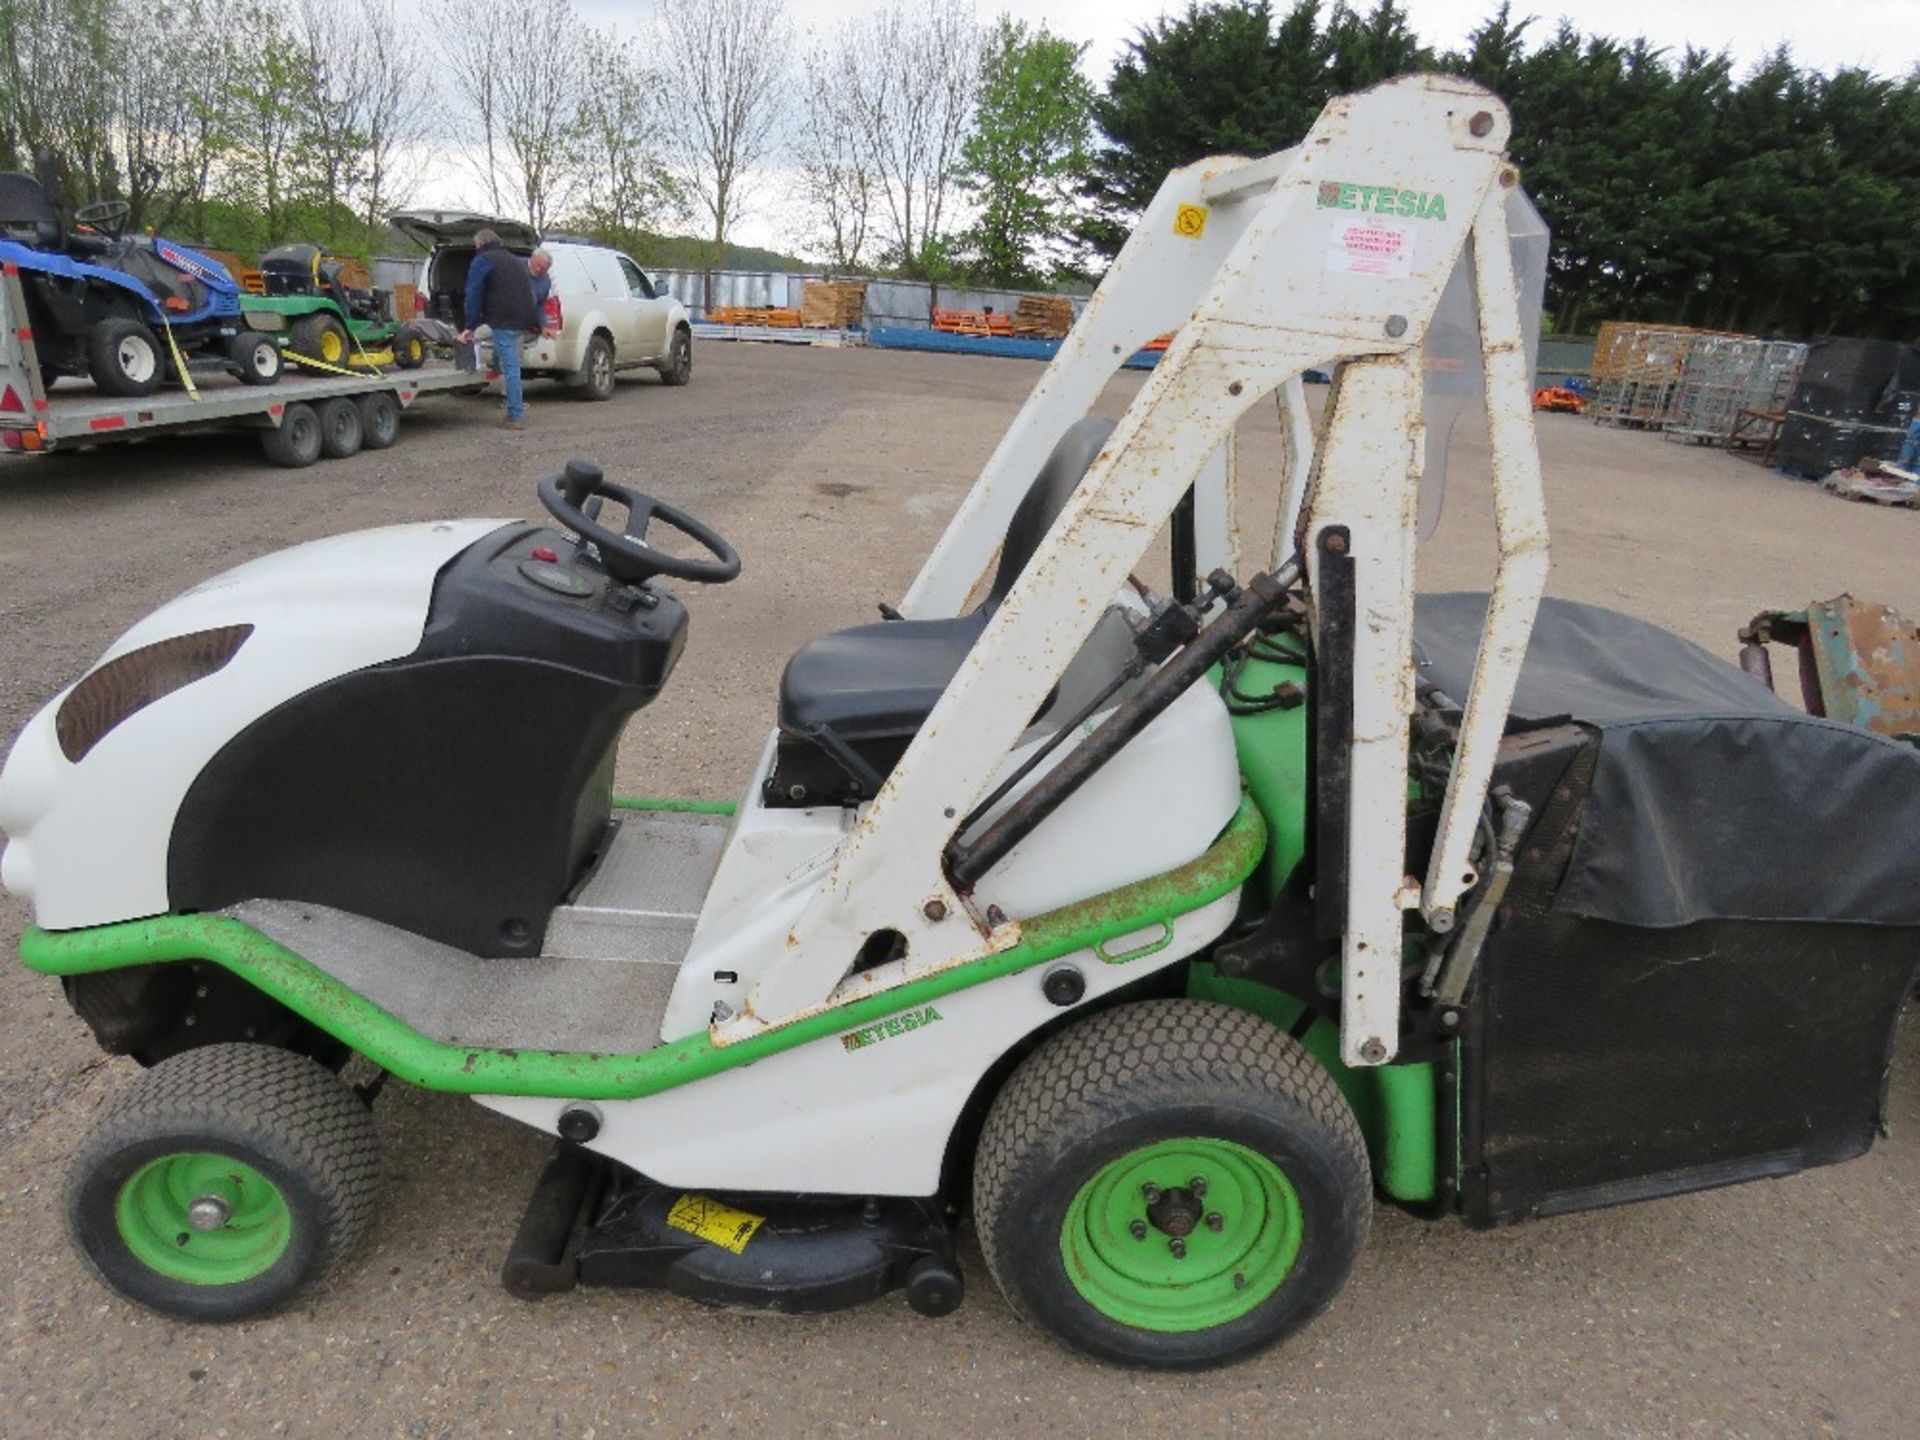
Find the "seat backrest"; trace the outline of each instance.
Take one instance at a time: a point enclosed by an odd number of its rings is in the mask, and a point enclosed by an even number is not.
[[[1117,425],[1111,420],[1089,416],[1073,424],[1056,444],[1010,520],[993,583],[980,608],[990,613],[1006,597]]]

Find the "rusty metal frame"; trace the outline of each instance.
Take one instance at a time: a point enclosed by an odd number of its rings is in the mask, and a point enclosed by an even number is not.
[[[1469,81],[1421,75],[1331,102],[1301,147],[1258,161],[1190,167],[1171,176],[902,604],[908,614],[955,613],[983,569],[1018,495],[1012,478],[1030,476],[1059,433],[1091,407],[1119,355],[1178,323],[1180,332],[901,761],[853,830],[740,1013],[715,1030],[716,1043],[732,1044],[837,1004],[876,985],[902,984],[1020,943],[1019,922],[977,914],[944,874],[940,858],[957,820],[967,813],[1184,493],[1228,442],[1241,415],[1305,371],[1345,364],[1303,500],[1307,537],[1328,523],[1351,527],[1360,587],[1362,676],[1357,678],[1349,955],[1362,943],[1369,963],[1350,971],[1345,1049],[1352,1064],[1391,1059],[1397,1035],[1397,982],[1401,909],[1419,897],[1403,880],[1412,579],[1421,435],[1420,348],[1443,286],[1476,233],[1498,474],[1502,473],[1502,580],[1515,604],[1496,597],[1491,655],[1469,697],[1463,764],[1478,764],[1481,730],[1502,723],[1526,623],[1528,567],[1545,552],[1531,544],[1525,481],[1537,487],[1525,378],[1507,395],[1522,357],[1514,299],[1487,305],[1489,286],[1511,285],[1502,207],[1508,115],[1495,97]],[[1356,263],[1354,214],[1401,193],[1418,201],[1372,226],[1403,237],[1394,265]],[[889,972],[849,973],[866,937],[885,929],[904,938],[907,958]],[[1470,837],[1484,794],[1455,797]]]

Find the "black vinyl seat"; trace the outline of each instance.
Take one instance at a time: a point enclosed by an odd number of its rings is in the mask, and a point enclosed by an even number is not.
[[[792,656],[783,674],[779,697],[780,736],[774,769],[764,789],[767,803],[778,806],[845,804],[869,797],[905,751],[1113,431],[1114,421],[1090,418],[1075,423],[1058,442],[1013,514],[989,593],[973,611],[960,617],[879,622],[829,633],[808,643]]]

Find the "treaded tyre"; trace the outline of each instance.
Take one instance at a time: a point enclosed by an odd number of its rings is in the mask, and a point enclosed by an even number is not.
[[[303,402],[297,402],[284,408],[279,426],[261,431],[261,445],[266,458],[274,464],[289,468],[302,468],[315,462],[321,455],[323,439],[320,421],[313,407]]]
[[[111,317],[95,323],[88,332],[86,342],[88,373],[100,391],[117,396],[142,397],[156,393],[164,374],[160,343],[152,329],[139,320],[126,317]]]
[[[362,413],[356,401],[349,397],[336,397],[320,403],[316,408],[321,432],[321,453],[328,459],[348,458],[358,453],[363,443]]]
[[[693,373],[693,363],[691,333],[687,327],[681,326],[676,328],[671,344],[668,360],[660,371],[663,383],[670,386],[683,386],[689,384]]]
[[[295,322],[290,333],[290,348],[298,365],[302,359],[319,362],[324,366],[343,367],[347,364],[351,347],[347,329],[334,314],[322,312],[306,316]]]
[[[379,1175],[377,1136],[371,1113],[345,1082],[315,1061],[267,1045],[217,1044],[176,1056],[141,1074],[109,1104],[73,1161],[66,1193],[67,1221],[75,1243],[103,1280],[122,1296],[173,1317],[212,1322],[236,1320],[281,1309],[322,1276],[366,1233],[374,1215]]]
[[[426,341],[418,329],[410,325],[405,325],[398,330],[393,338],[392,347],[397,366],[402,369],[417,369],[424,365],[428,354]]]
[[[228,353],[229,362],[235,373],[244,384],[255,386],[271,385],[279,381],[283,366],[279,348],[270,336],[255,331],[243,331],[230,342]]]
[[[400,426],[400,406],[394,395],[388,391],[371,391],[359,399],[363,448],[373,451],[388,448],[397,442]]]
[[[1193,1369],[1229,1363],[1273,1344],[1316,1315],[1342,1287],[1369,1230],[1372,1194],[1366,1147],[1353,1113],[1329,1074],[1290,1036],[1259,1017],[1219,1003],[1160,999],[1107,1010],[1057,1034],[1022,1062],[995,1099],[981,1136],[974,1169],[975,1222],[990,1271],[1016,1313],[1061,1341],[1100,1359],[1138,1366]]]
[[[596,334],[589,337],[580,369],[568,376],[567,385],[586,399],[605,402],[615,394],[614,352],[611,342],[602,335]]]

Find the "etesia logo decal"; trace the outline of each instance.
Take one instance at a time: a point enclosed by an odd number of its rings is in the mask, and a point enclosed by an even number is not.
[[[1421,219],[1443,220],[1447,217],[1444,196],[1437,192],[1359,185],[1337,182],[1322,182],[1318,188],[1318,206]]]
[[[858,1030],[846,1033],[841,1038],[846,1051],[855,1051],[925,1027],[943,1018],[931,1004],[916,1010],[910,1010]]]

